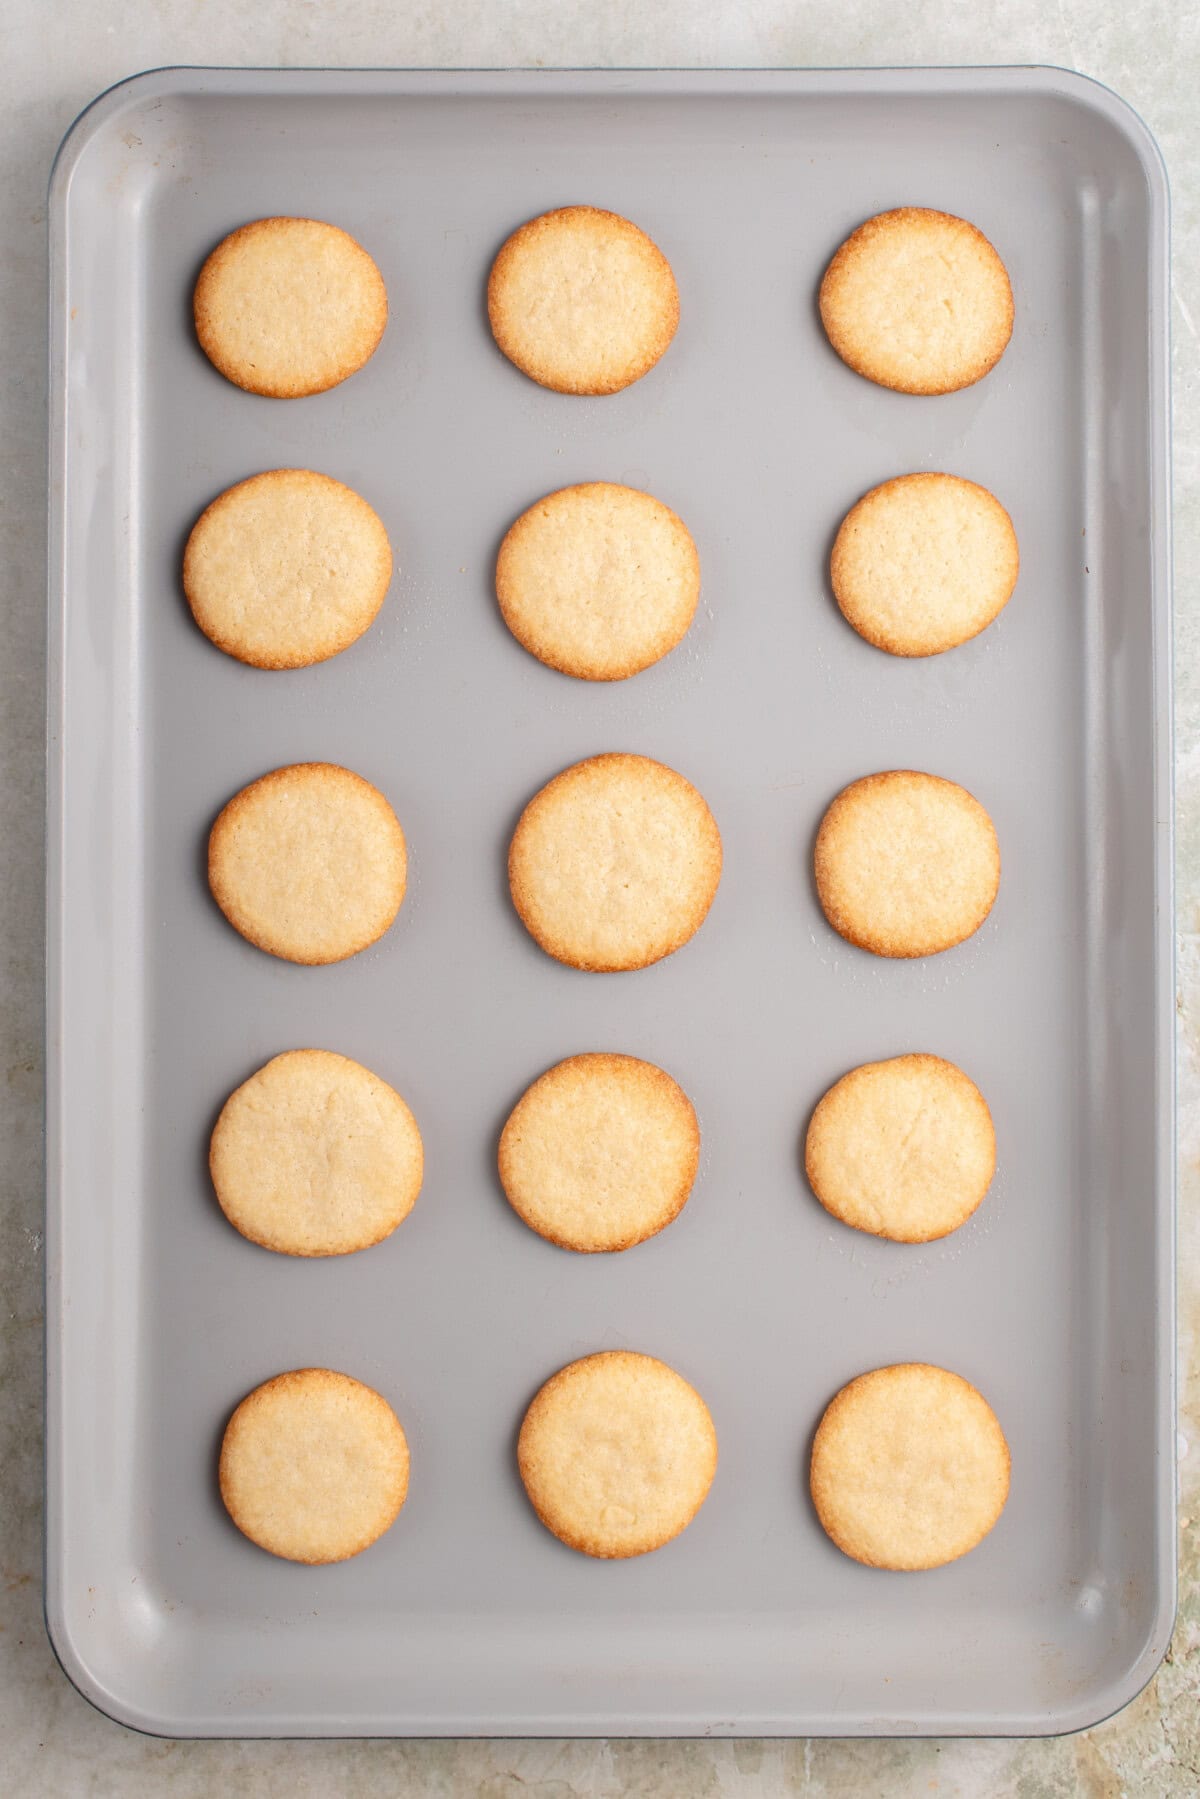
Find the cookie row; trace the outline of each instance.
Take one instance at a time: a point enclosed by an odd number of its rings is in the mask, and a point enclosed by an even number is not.
[[[394,568],[386,528],[366,500],[329,476],[302,469],[276,469],[240,481],[209,504],[189,535],[183,561],[183,587],[197,625],[219,649],[256,668],[293,669],[324,661],[358,641],[380,611]],[[694,540],[679,515],[651,495],[618,484],[590,482],[555,491],[530,506],[507,531],[496,559],[495,591],[503,619],[518,642],[545,665],[574,677],[598,682],[625,679],[658,662],[680,643],[692,623],[700,592],[700,562]],[[829,569],[833,593],[844,616],[865,640],[898,656],[929,656],[967,642],[989,625],[1011,598],[1020,565],[1017,540],[1008,512],[985,488],[950,474],[917,472],[872,488],[845,516],[833,544]]]
[[[971,1546],[999,1515],[1010,1483],[1010,1454],[998,1423],[980,1396],[937,1370],[880,1371],[850,1384],[827,1409],[814,1439],[810,1488],[822,1524],[840,1548],[875,1566],[931,1566]],[[951,783],[894,771],[858,782],[836,798],[820,824],[814,854],[817,888],[828,920],[850,941],[882,955],[924,955],[964,940],[988,914],[1000,883],[999,849],[991,820],[973,797]],[[838,532],[831,558],[831,583],[845,616],[865,637],[898,655],[927,655],[978,634],[1008,601],[1018,576],[1018,546],[1009,516],[986,491],[930,475],[882,485],[859,501]],[[925,1172],[935,1143],[965,1197],[985,1193],[995,1170],[995,1138],[985,1101],[961,1071],[924,1057],[855,1069],[826,1094],[813,1113],[804,1160],[813,1190],[846,1222],[886,1236],[898,1209],[913,1240],[941,1227],[943,1194]],[[910,393],[943,393],[985,375],[1011,336],[1014,299],[1003,267],[983,268],[989,247],[943,233],[936,249],[945,269],[933,279],[910,259],[907,237],[886,214],[862,227],[835,256],[822,285],[821,312],[830,340],[844,358],[871,378]],[[938,1473],[942,1515],[931,1525],[927,1497],[906,1480],[912,1436],[934,1446],[955,1440]],[[946,316],[934,321],[928,305],[938,287]],[[939,381],[938,366],[953,366],[958,379]]]
[[[817,1516],[832,1541],[850,1557],[874,1567],[910,1571],[940,1567],[973,1549],[999,1520],[1009,1489],[1010,1455],[1000,1423],[982,1395],[964,1378],[934,1365],[909,1363],[875,1369],[852,1380],[833,1397],[816,1429],[810,1457],[809,1488]],[[698,1392],[675,1370],[654,1357],[621,1349],[572,1361],[546,1381],[525,1412],[517,1443],[518,1472],[537,1517],[563,1544],[599,1559],[622,1559],[659,1549],[682,1532],[704,1504],[717,1470],[718,1444],[711,1413]],[[257,1545],[282,1558],[312,1565],[343,1561],[369,1547],[393,1524],[407,1497],[411,1459],[403,1427],[387,1400],[367,1385],[330,1369],[310,1368],[282,1373],[245,1396],[226,1426],[219,1457],[219,1490],[234,1524]]]
[[[308,1257],[338,1255],[369,1248],[387,1238],[409,1214],[421,1189],[425,1165],[420,1128],[404,1100],[382,1079],[355,1061],[327,1050],[303,1049],[278,1054],[240,1085],[224,1104],[211,1135],[208,1168],[225,1217],[250,1241],[277,1252]],[[594,1051],[572,1056],[540,1075],[517,1102],[501,1132],[497,1157],[500,1182],[513,1210],[534,1231],[560,1247],[583,1254],[624,1251],[664,1230],[690,1198],[698,1167],[701,1131],[687,1094],[665,1070],[634,1056]],[[947,1235],[973,1214],[988,1190],[995,1168],[995,1137],[987,1102],[963,1070],[935,1055],[911,1054],[857,1067],[834,1084],[814,1109],[805,1140],[805,1167],[813,1192],[831,1214],[857,1229],[900,1242],[924,1243]]]
[[[487,285],[488,316],[496,343],[510,361],[539,384],[565,394],[608,396],[646,375],[672,343],[680,317],[679,291],[670,264],[656,244],[632,222],[606,210],[575,204],[537,216],[509,235],[492,264]],[[831,259],[820,284],[819,309],[828,340],[849,368],[885,387],[916,394],[943,394],[971,385],[992,369],[1009,343],[1013,324],[1012,291],[1004,264],[990,242],[969,222],[933,209],[905,207],[878,214],[855,230]],[[268,397],[291,398],[324,392],[360,369],[377,349],[388,319],[384,279],[369,253],[340,227],[312,219],[271,216],[233,231],[209,254],[195,286],[193,308],[198,341],[216,369],[241,388]]]
[[[715,898],[724,862],[720,832],[706,801],[684,777],[650,757],[610,752],[573,765],[552,778],[524,807],[509,846],[510,897],[523,924],[544,951],[566,965],[592,972],[628,971],[649,966],[683,946],[699,930]],[[248,941],[285,960],[312,965],[341,961],[377,941],[395,921],[407,887],[407,842],[387,798],[365,779],[335,764],[307,763],[279,768],[247,785],[226,804],[211,829],[207,858],[211,891],[225,917]],[[983,805],[956,783],[919,771],[892,770],[859,779],[836,796],[821,821],[814,849],[815,884],[828,921],[847,940],[884,957],[911,958],[934,954],[962,942],[986,920],[999,890],[1000,854],[994,826]]]

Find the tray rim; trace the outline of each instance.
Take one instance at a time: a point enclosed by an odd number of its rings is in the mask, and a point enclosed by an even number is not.
[[[64,999],[61,970],[65,895],[63,868],[67,474],[67,360],[70,325],[64,295],[69,187],[79,161],[93,138],[132,101],[212,93],[313,92],[403,94],[461,92],[487,94],[616,90],[624,94],[725,92],[742,99],[772,91],[796,98],[831,88],[848,94],[895,93],[933,81],[946,93],[1027,93],[1036,98],[1065,98],[1102,116],[1128,143],[1146,180],[1151,248],[1149,269],[1149,550],[1152,621],[1155,942],[1153,952],[1156,1056],[1153,1073],[1155,1168],[1153,1186],[1157,1311],[1155,1326],[1157,1593],[1152,1629],[1124,1674],[1097,1691],[1023,1721],[1025,1729],[939,1727],[937,1735],[1020,1737],[1065,1735],[1094,1727],[1131,1703],[1155,1674],[1171,1642],[1177,1607],[1176,1351],[1177,1113],[1175,1020],[1174,731],[1170,340],[1170,194],[1167,167],[1157,140],[1135,108],[1101,80],[1056,64],[985,65],[611,67],[591,65],[466,67],[157,65],[110,84],[81,109],[59,143],[48,181],[48,443],[44,1021],[46,1046],[44,1088],[46,1143],[43,1371],[44,1423],[43,1616],[50,1647],[69,1682],[100,1713],[147,1736],[189,1740],[231,1738],[229,1728],[182,1729],[111,1689],[93,1673],[72,1634],[60,1571],[64,1505],[55,1465],[62,1424],[59,1278],[66,1214],[62,1163]],[[567,1716],[536,1730],[518,1720],[481,1719],[469,1732],[430,1720],[426,1730],[304,1733],[328,1740],[395,1735],[592,1737],[661,1734],[636,1726],[604,1732],[571,1731]],[[666,1740],[742,1734],[718,1724],[663,1733]],[[916,1737],[926,1733],[852,1728],[807,1734]],[[298,1740],[285,1732],[251,1730],[257,1740]]]

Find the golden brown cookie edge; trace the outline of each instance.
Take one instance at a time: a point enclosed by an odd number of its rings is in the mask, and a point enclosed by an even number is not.
[[[653,965],[680,949],[695,936],[707,918],[718,889],[723,867],[723,847],[717,823],[703,796],[686,778],[665,764],[632,752],[603,752],[564,768],[534,794],[521,814],[509,845],[508,868],[510,891],[515,910],[530,936],[546,953],[559,962],[584,972],[603,973],[632,972]],[[701,820],[708,843],[713,873],[708,894],[699,916],[654,955],[612,962],[582,961],[566,944],[561,935],[553,937],[535,924],[527,903],[522,900],[523,885],[516,863],[520,857],[519,841],[537,818],[536,807],[563,781],[597,765],[629,762],[647,764],[681,784],[698,798],[703,809]]]
[[[337,1052],[308,1047],[280,1052],[251,1073],[226,1097],[210,1136],[208,1162],[211,1184],[223,1215],[234,1229],[246,1240],[272,1252],[304,1259],[319,1259],[357,1253],[386,1240],[411,1213],[420,1195],[424,1177],[424,1145],[417,1120],[401,1094],[373,1070]],[[299,1248],[250,1229],[235,1215],[236,1207],[231,1209],[217,1174],[218,1138],[226,1121],[227,1111],[243,1090],[276,1063],[297,1057],[306,1058],[311,1056],[330,1057],[357,1070],[386,1091],[399,1104],[411,1125],[416,1144],[416,1165],[413,1178],[393,1221],[375,1235],[343,1248],[326,1249]]]
[[[993,908],[999,891],[1001,867],[998,840],[993,821],[980,801],[965,788],[946,778],[911,769],[878,771],[851,782],[837,794],[826,809],[819,827],[813,855],[814,874],[819,900],[828,923],[846,941],[857,947],[890,959],[916,960],[951,949],[966,941],[980,929]],[[960,934],[929,948],[906,947],[890,934],[861,931],[835,903],[829,893],[828,867],[829,857],[827,824],[830,836],[835,829],[842,809],[850,805],[855,794],[877,784],[889,784],[898,777],[936,784],[955,789],[977,807],[989,827],[994,853],[995,876],[989,900],[976,922]]]
[[[894,1572],[924,1572],[957,1561],[977,1547],[997,1524],[1007,1502],[1011,1481],[1011,1450],[999,1419],[983,1394],[966,1378],[937,1364],[905,1362],[868,1370],[843,1385],[828,1403],[814,1434],[810,1459],[809,1484],[812,1501],[822,1527],[838,1549],[862,1565]],[[992,1518],[972,1541],[949,1558],[931,1561],[884,1562],[876,1560],[852,1545],[844,1532],[839,1531],[836,1519],[822,1502],[827,1496],[824,1481],[819,1494],[816,1467],[819,1447],[827,1420],[834,1422],[843,1408],[851,1403],[854,1390],[876,1381],[878,1377],[908,1373],[914,1371],[930,1372],[968,1389],[984,1408],[990,1419],[1002,1450],[1003,1488]]]
[[[611,1350],[591,1353],[567,1363],[541,1385],[526,1409],[518,1437],[517,1452],[518,1471],[533,1510],[544,1527],[564,1545],[598,1560],[627,1560],[663,1547],[683,1533],[694,1520],[708,1497],[718,1467],[719,1449],[716,1431],[708,1405],[696,1388],[668,1364],[643,1352],[627,1350]],[[655,1540],[639,1547],[620,1549],[596,1545],[596,1539],[560,1526],[541,1507],[530,1485],[530,1474],[525,1443],[526,1428],[559,1385],[568,1385],[575,1372],[587,1365],[601,1361],[618,1361],[625,1364],[652,1363],[688,1387],[699,1403],[707,1422],[711,1455],[703,1489],[687,1517],[675,1528],[665,1533],[655,1533]]]
[[[351,647],[368,631],[380,612],[394,573],[394,558],[385,525],[368,501],[346,484],[313,470],[289,467],[266,470],[238,481],[217,495],[202,511],[189,533],[182,564],[182,586],[196,626],[214,646],[245,665],[275,671],[315,666]],[[194,591],[195,581],[189,579],[189,565],[194,555],[193,545],[202,542],[202,530],[209,518],[217,516],[239,491],[284,477],[297,476],[339,489],[366,512],[377,527],[384,553],[374,578],[377,590],[369,615],[357,630],[328,634],[328,646],[316,654],[288,657],[259,657],[238,646],[233,639],[215,629],[201,617]]]
[[[847,622],[863,640],[888,653],[902,658],[921,659],[961,646],[982,633],[1000,615],[1012,597],[1019,575],[1019,545],[1010,515],[995,495],[978,483],[938,471],[920,471],[889,479],[868,490],[849,510],[840,524],[830,555],[830,581],[836,603]],[[952,483],[957,487],[970,489],[984,497],[1003,519],[1011,549],[1011,573],[1004,596],[983,621],[966,634],[944,633],[937,639],[931,636],[924,647],[913,647],[872,626],[855,600],[843,571],[848,536],[856,521],[869,512],[871,503],[900,488],[931,483]]]
[[[377,1390],[349,1375],[323,1367],[307,1367],[283,1372],[260,1383],[243,1397],[230,1415],[224,1430],[218,1461],[218,1484],[222,1502],[231,1521],[246,1538],[267,1553],[302,1566],[329,1566],[348,1560],[367,1549],[391,1528],[406,1502],[411,1470],[411,1456],[403,1426],[391,1405]],[[326,1557],[304,1557],[291,1555],[252,1535],[239,1521],[230,1498],[230,1482],[227,1461],[227,1447],[236,1442],[235,1425],[258,1408],[252,1402],[264,1403],[266,1394],[282,1385],[326,1385],[330,1383],[362,1391],[386,1411],[396,1428],[401,1455],[401,1467],[394,1508],[379,1528],[339,1554]]]
[[[203,352],[218,372],[241,390],[261,397],[284,399],[306,397],[328,391],[364,367],[379,346],[388,320],[388,300],[382,274],[369,252],[343,228],[326,221],[295,215],[271,215],[247,222],[226,235],[209,254],[202,267],[193,291],[193,318],[197,339]],[[264,383],[261,377],[250,376],[240,363],[224,354],[209,292],[219,275],[224,262],[235,253],[238,244],[250,237],[276,234],[278,228],[298,223],[317,225],[345,239],[369,265],[377,284],[377,309],[378,328],[360,357],[347,356],[339,370],[316,382],[299,380]]]
[[[323,762],[307,762],[280,766],[253,780],[231,797],[219,813],[209,833],[207,862],[209,885],[214,900],[228,922],[245,940],[266,953],[299,966],[328,966],[347,960],[380,940],[396,921],[407,890],[407,845],[399,819],[385,796],[364,777],[341,765]],[[343,777],[367,790],[385,811],[397,833],[399,859],[398,896],[391,914],[381,928],[350,948],[335,955],[319,956],[296,955],[270,944],[260,935],[238,923],[221,896],[219,872],[215,865],[220,853],[221,840],[252,795],[261,788],[298,772],[314,772]]]
[[[698,1170],[701,1138],[694,1105],[679,1084],[660,1066],[619,1052],[582,1052],[552,1065],[530,1083],[511,1110],[502,1130],[497,1151],[498,1175],[510,1207],[528,1228],[557,1247],[580,1254],[620,1253],[663,1232],[680,1214],[691,1196]],[[510,1153],[508,1149],[510,1129],[519,1125],[524,1107],[543,1083],[554,1083],[552,1078],[598,1065],[636,1069],[641,1077],[661,1091],[665,1083],[679,1115],[689,1121],[690,1152],[687,1168],[669,1202],[662,1207],[651,1227],[616,1242],[588,1243],[558,1235],[533,1218],[523,1207],[514,1190]]]
[[[972,222],[934,208],[906,206],[887,210],[863,221],[841,244],[826,268],[819,290],[818,305],[827,339],[843,362],[859,375],[886,389],[918,396],[936,396],[959,391],[977,383],[996,366],[1010,342],[1016,315],[1010,278],[1004,262],[988,238]],[[910,223],[914,219],[946,221],[965,228],[967,233],[984,245],[1003,276],[1007,291],[1007,325],[994,352],[980,356],[964,377],[940,381],[934,378],[924,382],[891,378],[859,351],[832,317],[830,299],[845,273],[853,266],[866,242],[890,225]]]
[[[671,345],[678,326],[680,311],[678,289],[671,265],[662,250],[647,233],[623,215],[588,205],[567,205],[535,216],[516,228],[503,243],[492,263],[487,285],[488,317],[497,346],[513,366],[543,387],[558,393],[599,398],[622,391],[650,372]],[[573,380],[551,371],[545,361],[538,362],[519,353],[502,314],[502,288],[509,264],[519,252],[523,243],[546,228],[546,222],[569,216],[607,221],[610,229],[615,225],[623,234],[632,233],[650,247],[667,278],[666,297],[651,348],[626,365],[629,372],[608,382]]]
[[[678,646],[693,624],[700,593],[700,561],[695,542],[683,520],[670,507],[647,492],[620,484],[599,481],[574,484],[548,493],[528,506],[507,530],[498,550],[494,580],[497,602],[506,626],[518,644],[545,666],[577,679],[604,682],[626,679],[656,664]],[[562,658],[519,620],[512,584],[506,567],[513,550],[535,523],[533,515],[541,508],[566,496],[600,492],[630,495],[649,501],[669,522],[680,548],[691,569],[692,598],[686,621],[678,631],[661,630],[652,650],[641,657],[631,657],[619,665],[606,665],[605,669]]]
[[[847,1071],[825,1090],[813,1111],[805,1137],[805,1174],[812,1192],[825,1211],[847,1227],[883,1240],[909,1244],[920,1244],[939,1241],[961,1227],[976,1212],[989,1191],[996,1169],[996,1141],[994,1123],[986,1099],[974,1081],[956,1064],[928,1052],[910,1052],[861,1064]],[[934,1068],[956,1086],[966,1085],[978,1101],[990,1135],[990,1169],[987,1180],[972,1204],[962,1211],[956,1222],[939,1231],[919,1234],[904,1234],[858,1222],[839,1209],[822,1190],[814,1165],[815,1146],[821,1137],[823,1108],[826,1114],[833,1108],[825,1106],[840,1091],[843,1095],[858,1077],[880,1068],[899,1066]]]

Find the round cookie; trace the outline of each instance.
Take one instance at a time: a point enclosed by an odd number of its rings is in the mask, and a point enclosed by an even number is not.
[[[810,1476],[812,1498],[823,1528],[842,1552],[870,1566],[898,1570],[930,1569],[957,1559],[976,1546],[997,1522],[1007,1499],[1010,1475],[1010,1452],[997,1418],[981,1394],[960,1376],[927,1364],[900,1364],[865,1373],[841,1389],[824,1413],[813,1442]]]
[[[669,346],[679,321],[679,298],[672,270],[662,252],[637,226],[621,216],[589,206],[568,206],[536,217],[517,229],[504,243],[492,264],[487,292],[489,318],[496,343],[506,357],[539,384],[563,393],[601,395],[621,390],[648,372]]]
[[[699,929],[711,905],[721,876],[722,850],[718,828],[703,798],[684,778],[666,766],[643,756],[610,752],[565,769],[536,794],[523,811],[509,849],[509,881],[515,908],[532,937],[554,958],[580,969],[609,972],[642,968],[675,951]]]
[[[243,389],[266,397],[289,398],[319,393],[336,385],[363,366],[379,344],[387,321],[387,296],[382,276],[369,254],[340,227],[307,218],[271,217],[250,222],[229,234],[209,255],[196,282],[193,299],[195,327],[201,348],[221,374]]]
[[[622,1251],[658,1233],[678,1215],[690,1195],[698,1164],[700,1137],[694,1107],[674,1080],[655,1065],[623,1054],[592,1053],[573,1056],[545,1072],[518,1101],[501,1134],[498,1156],[499,1175],[510,1204],[526,1224],[562,1248],[587,1252]]]
[[[544,1384],[529,1406],[520,1430],[517,1453],[520,1476],[540,1521],[566,1545],[598,1558],[615,1559],[647,1553],[667,1543],[687,1527],[707,1496],[717,1466],[717,1439],[711,1417],[702,1398],[679,1374],[657,1359],[627,1350],[594,1354],[567,1365]]]
[[[366,1248],[385,1239],[409,1213],[419,1193],[423,1172],[423,1147],[416,1121],[401,1096],[371,1071],[344,1056],[323,1050],[303,1049],[277,1055],[234,1091],[223,1107],[211,1136],[209,1165],[215,1191],[225,1216],[244,1237],[271,1250],[298,1256],[338,1255]]]
[[[866,220],[837,250],[822,279],[819,300],[822,322],[833,349],[856,372],[885,387],[913,394],[944,394],[971,385],[989,372],[1008,345],[1013,325],[1013,296],[1005,266],[989,241],[968,221],[936,210],[904,206]]]
[[[897,656],[924,658],[967,642],[990,624],[1011,598],[1020,566],[1017,540],[1008,512],[983,486],[943,473],[916,473],[883,483],[864,496],[847,515],[839,529],[831,554],[830,573],[836,601],[847,620],[866,641]]]
[[[985,809],[961,786],[930,774],[903,770],[870,775],[851,784],[834,799],[820,825],[813,857],[818,894],[829,923],[847,940],[880,956],[921,957],[953,947],[978,929],[992,908],[1000,882],[1000,856],[995,830]]]
[[[292,669],[324,661],[350,646],[369,628],[381,606],[392,575],[392,555],[384,525],[369,504],[345,485],[322,474],[300,469],[278,469],[251,477],[226,490],[207,507],[189,536],[183,559],[183,588],[197,625],[217,647],[241,661],[264,669]]]
[[[963,1224],[985,1197],[996,1167],[995,1135],[988,1106],[975,1084],[952,1063],[929,1054],[910,1054],[854,1068],[831,1087],[816,1106],[805,1140],[806,1173],[816,1197],[831,1214],[854,1228],[899,1242],[920,1243],[943,1237]]]
[[[496,562],[496,592],[505,623],[521,645],[548,666],[575,677],[597,681],[623,680],[658,661],[677,645],[692,623],[700,590],[700,561],[688,529],[673,511],[646,493],[610,483],[588,483],[561,490],[544,497],[517,519],[504,538]]]
[[[224,1504],[236,1526],[257,1545],[284,1559],[314,1565],[342,1561],[366,1549],[391,1526],[405,1501],[409,1476],[409,1452],[404,1432],[392,1408],[375,1390],[344,1374],[321,1368],[307,1368],[278,1375],[252,1391],[236,1408],[225,1430],[219,1458],[219,1487]]]
[[[211,829],[208,852],[209,883],[215,900],[231,924],[253,944],[285,960],[311,965],[337,962],[373,944],[392,925],[405,893],[407,861],[403,832],[387,800],[366,780],[345,768],[325,763],[304,763],[278,769],[249,784],[227,803]]]

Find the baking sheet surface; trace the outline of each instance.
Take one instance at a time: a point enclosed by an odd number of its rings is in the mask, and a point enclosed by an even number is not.
[[[1165,462],[1165,183],[1149,136],[1107,91],[1055,71],[709,75],[446,75],[161,71],[107,95],[68,139],[54,183],[51,723],[48,1614],[54,1645],[81,1689],[127,1723],[177,1734],[1035,1732],[1092,1723],[1148,1679],[1168,1639],[1172,1592],[1169,660]],[[710,918],[689,946],[651,971],[591,977],[557,966],[527,939],[507,900],[505,846],[524,801],[567,762],[610,748],[657,756],[700,787],[722,828],[726,870]],[[391,1240],[357,1257],[302,1263],[251,1247],[224,1223],[206,1178],[207,1133],[227,1092],[274,1052],[314,1043],[356,1057],[405,1094],[426,1140],[426,1187]],[[1014,1455],[1011,1501],[993,1534],[961,1563],[916,1577],[860,1568],[824,1538],[805,1494],[808,1439],[833,1391],[864,1368],[903,1359],[938,1361],[975,1381],[999,1413]],[[377,624],[353,649],[314,670],[268,675],[220,655],[191,625],[177,573],[187,529],[232,481],[271,466],[311,466],[356,487],[384,517],[400,568]],[[719,1475],[694,1525],[661,1553],[611,1565],[570,1553],[537,1525],[514,1474],[514,1436],[531,1393],[572,1356],[618,1345],[658,1354],[699,1387],[720,1434]],[[594,478],[647,488],[683,515],[702,555],[703,598],[692,633],[667,661],[623,684],[578,684],[533,662],[504,631],[490,589],[496,545],[513,517],[551,488]],[[238,939],[209,901],[202,868],[208,826],[231,793],[275,765],[341,761],[383,788],[409,837],[410,889],[395,929],[348,964],[310,970],[272,960]],[[493,1173],[498,1129],[529,1080],[567,1053],[619,1049],[663,1064],[696,1102],[704,1140],[692,1201],[663,1235],[617,1258],[560,1253],[510,1213]],[[313,1571],[273,1560],[239,1536],[219,1506],[214,1457],[228,1411],[260,1379],[314,1362],[366,1379],[395,1404],[413,1448],[411,1495],[392,1532],[355,1562]],[[1001,250],[1016,289],[1016,334],[997,370],[974,389],[931,401],[883,392],[850,373],[823,341],[814,292],[831,251],[864,216],[906,202],[969,216]],[[1000,1169],[982,1210],[950,1239],[920,1249],[874,1241],[835,1224],[805,1187],[801,1139],[815,1100],[848,1067],[912,1049],[960,1062],[994,1110]],[[619,396],[585,400],[542,391],[501,358],[486,328],[483,287],[497,245],[525,217],[580,199],[632,216],[670,257],[683,299],[679,336],[655,371]],[[886,767],[922,768],[964,783],[994,816],[1004,864],[998,905],[968,945],[923,962],[885,962],[848,947],[824,924],[810,880],[812,838],[826,803],[849,779]],[[333,219],[371,250],[389,286],[390,326],[373,361],[332,393],[283,404],[240,393],[208,366],[189,331],[189,290],[205,254],[235,224],[274,212]],[[1011,606],[976,642],[929,662],[889,659],[845,626],[826,587],[827,548],[844,511],[875,482],[928,467],[982,481],[1015,518],[1023,569]]]

